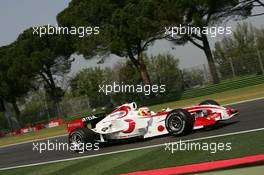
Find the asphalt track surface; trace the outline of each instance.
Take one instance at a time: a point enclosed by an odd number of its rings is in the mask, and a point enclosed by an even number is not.
[[[240,110],[240,115],[233,118],[227,121],[220,123],[218,127],[217,127],[212,130],[197,130],[190,134],[186,136],[176,138],[172,136],[166,136],[140,141],[131,141],[127,143],[117,144],[100,148],[98,151],[87,151],[83,154],[79,154],[71,151],[46,151],[40,154],[39,152],[33,150],[33,143],[31,142],[0,148],[0,169],[5,168],[24,165],[66,159],[81,156],[100,154],[123,150],[136,148],[148,146],[181,140],[186,140],[199,138],[217,135],[230,133],[249,130],[261,128],[264,128],[264,99],[254,101],[231,105],[231,106]],[[67,142],[67,138],[67,136],[60,137],[49,139],[49,141],[54,143],[59,142]],[[39,142],[47,142],[47,140],[36,141]]]

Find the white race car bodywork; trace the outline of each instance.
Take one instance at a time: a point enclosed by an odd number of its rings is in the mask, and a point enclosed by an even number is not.
[[[177,133],[183,131],[188,132],[194,129],[198,129],[215,125],[218,121],[227,120],[240,113],[236,110],[231,108],[226,108],[216,104],[218,103],[209,99],[199,105],[173,110],[169,108],[164,109],[156,113],[150,110],[146,107],[137,108],[137,104],[133,103],[125,104],[117,108],[111,113],[103,118],[101,118],[94,116],[90,116],[83,118],[73,120],[67,124],[67,128],[69,135],[69,140],[74,143],[81,141],[86,142],[87,140],[101,142],[107,142],[113,140],[119,140],[131,138],[148,138],[168,134],[181,135]],[[206,102],[212,103],[210,105]]]
[[[168,132],[165,128],[161,131],[158,131],[158,126],[164,126],[165,122],[164,117],[165,119],[166,115],[160,115],[155,117],[151,117],[156,114],[152,112],[152,115],[146,116],[148,115],[144,116],[139,115],[134,103],[130,103],[132,104],[126,104],[121,106],[121,109],[123,106],[125,110],[119,110],[115,111],[107,116],[102,120],[98,123],[97,123],[95,128],[91,130],[95,132],[106,136],[107,139],[122,139],[127,138],[138,137],[142,136],[144,138],[152,137],[160,135],[167,134]]]
[[[102,120],[96,124],[96,127],[92,129],[95,132],[100,134],[100,141],[103,142],[109,139],[121,139],[137,137],[147,138],[162,135],[169,134],[165,126],[165,119],[167,114],[172,110],[168,108],[161,111],[162,112],[155,113],[151,110],[149,114],[144,115],[140,115],[137,108],[135,103],[131,103],[129,104],[125,104],[119,107],[113,112],[107,116]],[[236,113],[229,115],[227,109],[223,107],[214,105],[198,105],[200,106],[195,106],[184,108],[190,112],[196,119],[200,119],[205,118],[202,120],[215,121],[231,119]],[[199,129],[205,127],[204,123],[199,124],[199,122],[195,124],[193,129]],[[212,115],[206,115],[209,111]],[[208,121],[201,121],[206,122]]]

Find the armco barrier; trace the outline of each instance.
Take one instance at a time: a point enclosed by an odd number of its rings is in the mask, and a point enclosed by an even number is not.
[[[39,124],[29,127],[19,128],[21,129],[15,130],[15,131],[10,134],[12,135],[17,135],[30,132],[35,132],[40,130],[44,128],[50,128],[58,126],[62,124],[63,124],[63,119],[59,119],[55,120],[52,120],[47,123],[43,123]]]
[[[46,126],[46,128],[49,128],[58,126],[62,124],[63,124],[63,120],[61,119],[57,119],[59,120],[51,120]]]

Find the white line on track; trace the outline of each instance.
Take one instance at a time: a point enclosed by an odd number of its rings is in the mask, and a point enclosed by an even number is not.
[[[7,147],[12,146],[23,144],[34,142],[40,141],[42,140],[46,140],[60,137],[67,136],[67,134],[63,134],[63,135],[52,136],[50,137],[38,139],[26,141],[18,143],[12,144],[1,146],[0,145],[0,149],[3,148]],[[260,100],[264,99],[264,97],[260,97],[258,98],[257,98],[246,100],[236,102],[227,104],[222,105],[225,106],[237,104],[249,102]]]
[[[40,165],[47,164],[63,162],[67,161],[84,159],[89,158],[101,156],[114,154],[126,152],[140,150],[151,148],[159,147],[161,146],[165,146],[165,143],[161,144],[159,144],[148,146],[136,148],[128,149],[117,151],[110,152],[98,154],[92,155],[83,156],[79,157],[63,159],[59,160],[50,161],[37,163],[24,165],[10,167],[2,168],[1,167],[0,171],[14,169]],[[210,136],[198,138],[186,140],[181,140],[181,142],[189,142],[203,140],[214,138],[216,138],[228,136],[241,134],[255,132],[264,130],[264,128],[257,128],[259,129],[255,129],[249,130],[236,132],[223,134],[212,136]],[[173,143],[177,143],[180,141],[175,141],[177,142],[171,142]]]
[[[264,99],[264,97],[261,97],[252,99],[246,100],[244,100],[232,103],[222,105],[225,106],[237,104],[249,102],[260,100]]]

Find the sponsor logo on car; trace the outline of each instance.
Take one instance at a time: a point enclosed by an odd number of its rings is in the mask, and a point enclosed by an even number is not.
[[[97,117],[93,115],[94,116],[88,116],[84,118],[82,118],[83,123],[84,122],[92,120],[97,118]]]

